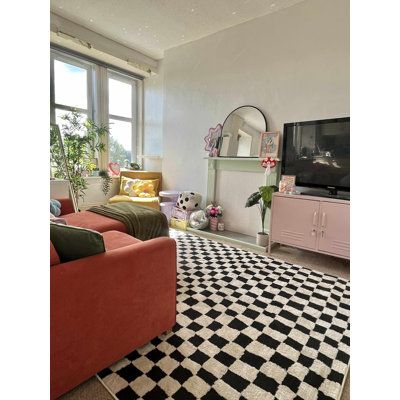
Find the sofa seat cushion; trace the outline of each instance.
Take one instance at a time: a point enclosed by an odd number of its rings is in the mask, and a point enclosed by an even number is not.
[[[109,231],[102,233],[102,235],[104,240],[106,251],[108,251],[135,244],[141,243],[141,241],[125,233],[124,233],[117,231]]]
[[[137,205],[142,206],[143,206],[155,209],[159,211],[160,210],[160,206],[159,197],[153,197],[145,198],[137,197],[133,197],[125,195],[117,195],[112,197],[111,197],[108,202],[109,203],[126,202],[132,202]]]
[[[63,217],[66,221],[68,225],[70,225],[88,229],[91,229],[101,233],[112,230],[126,233],[126,227],[124,223],[120,221],[110,218],[88,211],[82,211],[82,212],[63,215]]]
[[[50,240],[50,266],[56,265],[60,264],[60,259],[58,254],[54,246]]]

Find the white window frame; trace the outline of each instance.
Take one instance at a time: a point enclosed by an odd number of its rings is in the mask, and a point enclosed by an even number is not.
[[[94,104],[93,88],[94,84],[94,66],[90,63],[72,56],[67,55],[57,51],[51,51],[50,76],[50,117],[51,123],[56,123],[56,109],[61,109],[67,111],[77,110],[78,112],[86,114],[88,118],[93,119],[95,105]],[[87,84],[87,109],[75,107],[55,102],[55,87],[54,62],[57,60],[86,70]]]
[[[131,97],[132,101],[131,108],[131,117],[124,117],[119,115],[108,113],[108,120],[112,119],[131,123],[131,162],[136,162],[137,158],[137,147],[138,117],[137,119],[138,111],[137,107],[138,87],[136,78],[129,77],[121,73],[108,69],[107,78],[116,80],[131,85]]]
[[[143,85],[140,79],[136,78],[95,62],[91,62],[77,56],[71,55],[55,49],[51,49],[50,58],[50,119],[51,123],[56,123],[56,109],[61,109],[67,111],[71,111],[76,110],[85,114],[97,124],[102,125],[108,125],[110,119],[130,122],[132,127],[131,146],[131,154],[132,162],[136,162],[141,155],[142,151],[141,147],[143,140],[143,128],[142,107]],[[55,98],[54,61],[56,60],[63,62],[85,69],[87,73],[87,109],[83,109],[63,104],[56,103]],[[109,114],[109,103],[108,80],[110,78],[115,79],[130,84],[132,88],[132,117],[128,118],[112,114]],[[100,168],[107,168],[109,160],[109,142],[107,137],[104,141],[106,148],[105,152],[99,155],[99,164]]]

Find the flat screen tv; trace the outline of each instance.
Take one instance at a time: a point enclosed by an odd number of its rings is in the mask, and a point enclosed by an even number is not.
[[[291,123],[284,123],[282,162],[282,175],[296,175],[296,186],[328,189],[331,195],[337,194],[337,190],[350,192],[350,118],[341,118]]]

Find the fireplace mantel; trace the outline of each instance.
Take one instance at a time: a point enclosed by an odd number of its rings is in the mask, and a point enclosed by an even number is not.
[[[206,157],[204,158],[208,163],[207,192],[206,203],[208,204],[213,203],[215,199],[216,177],[216,171],[221,170],[262,173],[266,172],[261,165],[261,159],[257,158],[253,158],[239,157],[235,158],[227,157]],[[269,176],[265,175],[265,185],[277,185],[279,163],[278,159],[278,165],[273,170],[273,171]]]

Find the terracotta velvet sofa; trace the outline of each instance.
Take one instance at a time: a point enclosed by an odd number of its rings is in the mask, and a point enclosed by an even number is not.
[[[153,239],[143,242],[124,233],[125,227],[122,223],[90,212],[69,213],[73,208],[67,201],[62,200],[62,210],[68,213],[63,216],[69,224],[93,229],[102,232],[107,252],[62,264],[51,242],[50,294],[51,308],[50,318],[51,326],[51,398],[55,399],[150,340],[173,327],[176,321],[176,245],[174,240],[166,237]]]

